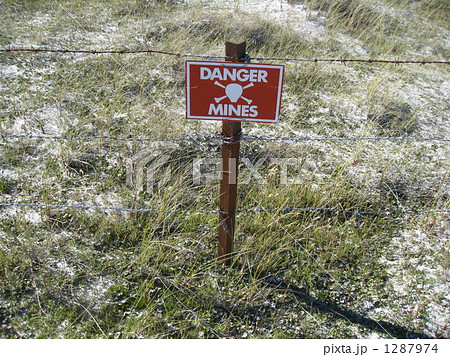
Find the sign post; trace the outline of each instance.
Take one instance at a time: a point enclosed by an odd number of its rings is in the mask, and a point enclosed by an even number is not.
[[[233,244],[235,225],[235,214],[237,198],[237,186],[240,145],[241,125],[241,121],[222,121],[222,134],[224,138],[221,149],[222,160],[219,199],[219,227],[218,258],[222,261],[224,265],[230,265],[233,248]],[[236,44],[230,42],[226,42],[226,57],[228,61],[241,62],[245,62],[246,47],[246,43]],[[231,94],[230,101],[236,100]],[[226,95],[229,95],[226,90]]]
[[[284,69],[282,65],[255,64],[245,63],[246,55],[246,43],[235,44],[230,42],[226,42],[225,50],[226,62],[196,61],[186,61],[186,119],[215,120],[222,120],[222,133],[224,140],[221,148],[222,152],[222,173],[220,182],[219,203],[219,229],[218,258],[224,265],[230,265],[233,248],[237,194],[238,172],[241,130],[241,122],[252,122],[277,123],[279,119]]]

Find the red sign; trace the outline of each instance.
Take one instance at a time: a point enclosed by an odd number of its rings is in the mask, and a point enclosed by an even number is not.
[[[284,65],[251,64],[247,63],[196,61],[186,61],[186,119],[225,120],[274,123],[279,121],[284,70]]]

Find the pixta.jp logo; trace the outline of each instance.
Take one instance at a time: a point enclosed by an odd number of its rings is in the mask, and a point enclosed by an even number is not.
[[[178,160],[168,155],[157,151],[143,150],[126,161],[126,179],[127,185],[134,188],[138,191],[146,190],[151,193],[154,189],[160,189],[169,184],[172,179],[178,175],[183,175],[185,180],[189,180],[194,186],[218,182],[221,178],[221,173],[225,170],[229,172],[228,178],[231,185],[237,183],[241,185],[252,184],[267,184],[269,176],[276,179],[276,183],[282,185],[296,185],[312,179],[314,175],[318,174],[318,166],[314,161],[296,158],[260,158],[255,160],[245,157],[239,158],[239,173],[236,172],[236,159],[229,159],[229,168],[221,168],[221,157],[192,157],[188,159]]]

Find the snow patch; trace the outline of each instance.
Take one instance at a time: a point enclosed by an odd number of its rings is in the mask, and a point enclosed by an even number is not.
[[[441,251],[446,251],[450,242],[450,232],[433,236],[418,229],[410,231],[405,231],[400,235],[393,238],[385,256],[380,259],[380,263],[385,264],[395,295],[401,297],[407,297],[410,306],[417,305],[416,309],[425,306],[423,313],[427,314],[426,332],[432,336],[437,337],[442,333],[447,339],[450,335],[446,329],[450,322],[450,291],[448,287],[448,268],[441,265],[435,256]],[[386,307],[380,311],[386,313]]]
[[[12,180],[18,180],[19,176],[18,173],[12,171],[6,168],[0,168],[0,177],[1,177]]]
[[[9,78],[14,78],[19,77],[24,75],[25,71],[24,69],[20,68],[16,65],[2,65],[0,62],[0,73],[2,77]]]
[[[60,271],[66,275],[71,276],[75,276],[75,273],[73,267],[70,267],[65,259],[64,260],[56,262],[56,266]]]
[[[105,302],[105,296],[109,288],[115,284],[115,281],[111,277],[103,276],[99,276],[93,278],[89,280],[87,284],[78,289],[74,294],[76,299],[89,304],[88,307],[91,309],[96,310],[100,309]]]
[[[21,219],[33,224],[38,224],[42,222],[42,217],[40,213],[40,212],[30,208],[25,208],[25,212],[20,212],[19,207],[15,206],[11,206],[13,207],[5,207],[0,213],[0,220],[15,217],[20,214],[21,214]]]

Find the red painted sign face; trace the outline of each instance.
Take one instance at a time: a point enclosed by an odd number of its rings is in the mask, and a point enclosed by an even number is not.
[[[279,121],[284,70],[284,66],[280,65],[252,64],[227,62],[186,61],[186,119],[195,119],[224,120],[274,123]]]

